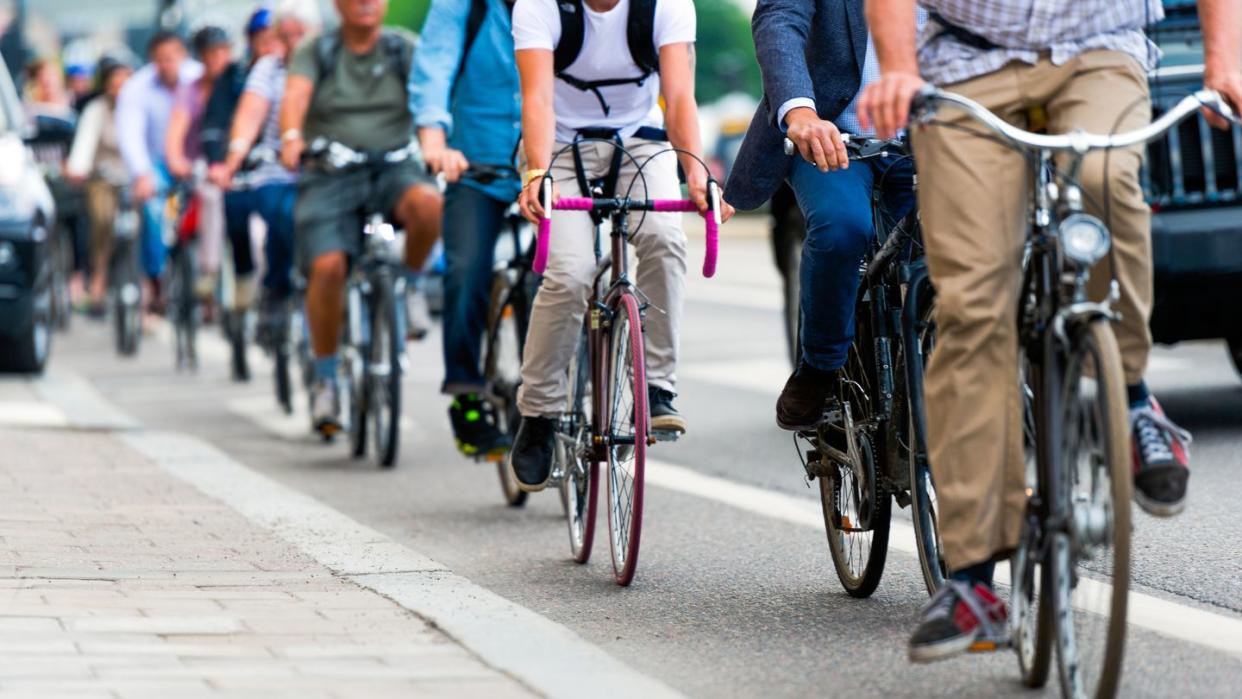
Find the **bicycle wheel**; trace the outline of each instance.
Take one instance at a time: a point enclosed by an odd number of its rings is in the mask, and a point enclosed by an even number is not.
[[[293,409],[291,366],[291,350],[286,341],[282,341],[277,347],[274,357],[274,387],[278,403],[285,415],[292,415]]]
[[[488,317],[488,328],[483,365],[483,378],[489,388],[488,398],[493,403],[498,429],[508,435],[511,441],[515,438],[521,417],[517,405],[517,391],[520,380],[521,355],[523,346],[528,305],[518,288],[510,286],[510,271],[504,270],[494,274]],[[498,477],[505,501],[512,507],[522,507],[525,503],[529,494],[519,488],[503,458],[497,465]]]
[[[852,469],[837,464],[836,475],[819,478],[821,503],[831,556],[840,582],[850,596],[861,598],[869,597],[878,586],[885,567],[891,519],[891,496],[886,493],[876,494],[869,528],[861,527],[865,486],[859,483]],[[874,473],[874,450],[868,438],[859,439],[857,447],[860,459]]]
[[[906,428],[907,454],[911,494],[911,515],[922,576],[929,593],[934,593],[943,583],[947,576],[947,567],[944,561],[938,527],[937,501],[933,477],[930,469],[926,436],[926,412],[922,383],[922,379],[936,341],[934,318],[934,302],[928,298],[918,313],[915,339],[917,343],[904,358],[906,374],[907,424]],[[925,288],[924,293],[930,292],[930,288]]]
[[[370,352],[367,370],[369,389],[369,409],[374,446],[379,465],[388,468],[395,464],[398,451],[402,402],[402,373],[400,361],[403,351],[400,313],[404,312],[398,301],[398,291],[392,279],[382,275],[373,289],[373,311],[369,347]]]
[[[598,465],[594,458],[594,449],[591,443],[593,386],[591,379],[587,329],[584,327],[569,366],[568,377],[570,415],[568,417],[569,435],[559,434],[557,455],[563,474],[561,494],[567,521],[573,559],[580,564],[587,563],[591,554],[597,510]]]
[[[1068,531],[1058,531],[1052,535],[1050,552],[1052,595],[1057,621],[1058,666],[1063,695],[1073,697],[1113,697],[1117,694],[1123,660],[1130,568],[1130,455],[1128,418],[1120,353],[1108,320],[1096,319],[1076,329],[1061,381],[1062,440],[1059,477],[1052,480],[1064,511],[1070,515]]]
[[[141,335],[141,294],[136,250],[131,241],[126,240],[117,242],[116,263],[113,267],[113,310],[117,350],[123,356],[134,356],[137,352]]]
[[[1011,591],[1010,600],[1014,646],[1023,682],[1029,688],[1042,688],[1047,682],[1053,656],[1053,606],[1043,593],[1052,588],[1049,580],[1051,572],[1046,560],[1038,512],[1032,508],[1027,514],[1018,549],[1011,562]],[[1039,372],[1023,355],[1019,383],[1023,406],[1023,445],[1027,487],[1030,493],[1041,492],[1040,501],[1047,502],[1042,492],[1037,452],[1038,426],[1041,405],[1037,406],[1034,387],[1041,385]]]
[[[645,373],[645,356],[638,300],[628,293],[622,293],[616,304],[609,336],[608,386],[607,390],[606,431],[608,474],[608,518],[612,559],[615,581],[622,586],[630,584],[636,571],[641,532],[645,459],[648,429],[647,383]]]
[[[368,413],[370,405],[370,373],[367,366],[369,352],[366,342],[368,318],[361,290],[352,283],[347,289],[346,317],[345,326],[346,340],[342,343],[339,364],[345,382],[339,383],[339,393],[347,404],[347,409],[341,413],[347,415],[351,454],[356,459],[366,455],[368,443]],[[355,319],[360,327],[355,328]]]

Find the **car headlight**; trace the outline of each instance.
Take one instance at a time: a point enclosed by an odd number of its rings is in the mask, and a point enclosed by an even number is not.
[[[1060,223],[1059,232],[1062,250],[1069,259],[1083,266],[1092,266],[1108,252],[1110,245],[1110,234],[1102,222],[1093,216],[1081,213],[1075,213],[1067,217]]]
[[[0,269],[6,269],[16,264],[17,258],[16,249],[12,242],[7,241],[0,241]]]

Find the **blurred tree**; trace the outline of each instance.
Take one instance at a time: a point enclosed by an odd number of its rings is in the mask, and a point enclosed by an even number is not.
[[[702,104],[710,103],[730,92],[744,92],[757,97],[760,92],[760,75],[755,56],[748,17],[735,0],[695,0],[698,26],[697,59],[697,97]],[[417,31],[421,27],[431,0],[402,0],[390,4],[387,22]]]

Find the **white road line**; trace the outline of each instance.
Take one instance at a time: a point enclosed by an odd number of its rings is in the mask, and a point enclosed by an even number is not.
[[[818,503],[777,492],[703,474],[691,469],[648,459],[646,466],[646,479],[649,484],[719,502],[747,512],[797,525],[821,529],[825,526]],[[1130,591],[1128,623],[1165,636],[1211,648],[1242,657],[1242,619],[1180,604],[1147,594]],[[1106,583],[1083,578],[1074,597],[1075,606],[1090,611],[1101,612],[1100,603],[1110,586]],[[903,522],[893,521],[891,525],[890,548],[917,556],[913,528]],[[998,581],[1008,581],[1010,574],[1007,564],[997,566],[996,577]]]
[[[69,423],[63,411],[48,403],[33,401],[0,401],[0,427],[22,427],[26,428],[41,427],[64,427]]]

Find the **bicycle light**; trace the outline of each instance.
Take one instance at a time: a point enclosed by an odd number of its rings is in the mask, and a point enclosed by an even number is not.
[[[1110,235],[1107,229],[1099,219],[1083,213],[1075,213],[1065,218],[1060,224],[1059,234],[1065,255],[1073,261],[1084,266],[1092,266],[1108,252],[1110,244]]]

